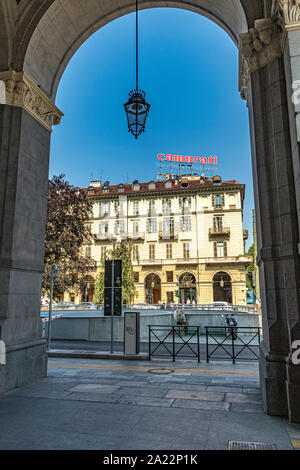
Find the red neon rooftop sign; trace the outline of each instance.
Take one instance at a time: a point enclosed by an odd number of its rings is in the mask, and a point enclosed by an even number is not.
[[[179,155],[165,154],[161,153],[156,157],[161,161],[180,163],[196,164],[211,165],[217,165],[217,156],[202,157],[194,156],[187,156]]]

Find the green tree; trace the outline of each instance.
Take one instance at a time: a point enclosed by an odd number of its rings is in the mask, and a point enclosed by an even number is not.
[[[89,270],[93,269],[95,265],[94,261],[85,253],[83,247],[91,243],[91,233],[88,223],[92,208],[91,202],[88,198],[85,192],[79,190],[70,185],[64,178],[64,174],[59,176],[55,176],[48,182],[48,202],[47,219],[45,243],[45,271],[43,277],[43,292],[49,292],[49,285],[51,264],[57,264],[61,274],[55,279],[54,288],[54,297],[59,298],[65,291],[78,290],[84,278],[87,274]]]
[[[113,249],[106,252],[106,260],[116,260],[120,259],[122,262],[122,304],[130,304],[133,302],[137,292],[134,283],[134,274],[132,262],[132,244],[126,241],[120,241]],[[100,274],[97,278],[95,283],[95,287],[94,302],[101,305],[104,301],[104,275]],[[104,269],[105,260],[103,260],[103,267]]]
[[[254,243],[249,249],[247,255],[252,261],[251,262],[247,268],[246,277],[246,281],[247,289],[250,290],[254,290],[253,280],[254,264]]]
[[[103,304],[104,302],[104,274],[102,273],[98,274],[95,281],[95,290],[94,294],[93,301],[95,304]]]

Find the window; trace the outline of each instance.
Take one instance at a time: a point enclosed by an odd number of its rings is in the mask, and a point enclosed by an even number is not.
[[[116,201],[115,201],[114,205],[115,209],[115,213],[116,215],[121,214],[123,215],[124,213],[124,204],[125,202],[123,197],[122,200]],[[121,198],[121,196],[119,197]]]
[[[222,216],[215,216],[213,219],[213,227],[215,231],[221,232],[221,231],[223,227],[223,220]]]
[[[168,271],[166,272],[167,278],[167,282],[172,283],[173,281],[173,271]]]
[[[174,219],[170,218],[165,218],[163,222],[163,232],[166,233],[174,232]]]
[[[137,245],[133,245],[132,250],[132,255],[133,261],[139,261],[139,246]]]
[[[118,234],[124,234],[125,232],[125,221],[123,220],[119,220],[121,221],[117,221],[115,227],[115,233]]]
[[[214,242],[214,257],[227,257],[227,241],[223,241],[221,242]]]
[[[224,207],[224,195],[213,195],[212,198],[212,204],[214,208],[219,209]]]
[[[91,257],[91,246],[86,246],[85,249],[85,253],[86,257]]]
[[[149,183],[149,189],[152,190],[156,188],[156,186],[154,182],[150,182],[152,183]]]
[[[173,257],[172,249],[172,247],[173,249],[172,244],[167,244],[166,247],[166,258],[168,259],[172,259]]]
[[[133,236],[136,236],[139,232],[139,221],[135,220],[132,223],[132,232]]]
[[[149,203],[149,214],[151,215],[155,215],[155,200],[150,200]]]
[[[155,219],[148,219],[147,222],[147,233],[156,233],[157,231],[157,220]]]
[[[165,184],[166,189],[167,188],[171,188],[172,186],[172,182],[171,181],[167,181]]]
[[[139,283],[139,272],[134,272],[134,281],[135,283]]]
[[[192,230],[191,225],[191,217],[182,217],[181,220],[181,231],[184,232],[188,232]]]
[[[133,206],[133,215],[139,215],[139,201],[134,201]]]
[[[174,293],[172,292],[167,292],[167,303],[173,303],[174,301]]]
[[[99,224],[99,234],[103,235],[108,234],[109,225],[108,222],[103,222]]]
[[[134,184],[133,186],[133,190],[136,191],[138,191],[140,189],[140,185],[138,184]]]
[[[191,197],[184,197],[179,199],[179,204],[183,212],[189,212],[191,209]]]
[[[106,250],[107,250],[106,246],[102,246],[101,249],[101,262],[104,262],[106,259]]]
[[[171,200],[169,199],[163,199],[162,204],[162,209],[163,213],[170,213],[171,211]]]
[[[105,216],[109,214],[109,202],[104,202],[99,204],[99,217],[101,217]]]
[[[149,259],[151,260],[155,260],[155,245],[151,244],[150,246],[149,244]]]
[[[118,190],[121,192],[125,191],[125,186],[122,184],[121,183],[118,187]]]
[[[189,259],[190,257],[190,244],[188,243],[183,243],[183,255],[184,259]]]

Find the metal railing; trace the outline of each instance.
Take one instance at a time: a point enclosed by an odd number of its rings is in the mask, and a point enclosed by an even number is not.
[[[237,359],[246,360],[259,360],[258,349],[261,339],[261,327],[249,327],[227,326],[205,326],[206,334],[206,348],[207,364],[211,358],[224,360],[231,359],[234,365]],[[241,356],[244,351],[250,352],[250,356]],[[220,350],[223,355],[215,355],[219,354]],[[208,342],[212,339],[213,343]],[[222,340],[219,336],[223,336]],[[256,345],[254,342],[256,339]]]
[[[176,358],[197,358],[200,363],[200,326],[190,326],[186,325],[174,326],[167,325],[157,326],[149,325],[149,359],[156,357],[171,357],[175,363]]]

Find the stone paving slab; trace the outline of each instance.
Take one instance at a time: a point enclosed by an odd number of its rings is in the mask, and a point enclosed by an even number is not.
[[[235,403],[231,403],[231,411],[233,412],[252,413],[264,413],[264,410],[262,405],[258,403],[249,403],[233,402]]]
[[[186,408],[191,409],[205,410],[214,411],[230,411],[230,405],[231,404],[222,402],[214,401],[209,401],[185,399],[176,399],[172,405],[172,407]]]
[[[224,401],[225,395],[225,393],[217,392],[199,392],[195,391],[175,390],[171,390],[167,393],[166,398],[173,398],[180,399],[180,398],[192,400],[211,401]]]
[[[172,404],[174,400],[172,399],[158,398],[142,396],[137,396],[133,397],[130,395],[125,395],[120,398],[118,402],[120,404],[132,405],[143,406],[164,407],[170,407]]]
[[[226,400],[227,402],[236,403],[257,403],[261,405],[262,401],[261,397],[254,394],[238,393],[226,393]]]
[[[84,401],[103,403],[117,403],[120,398],[120,395],[114,394],[103,393],[81,392],[74,392],[70,393],[65,397],[67,400]]]
[[[94,384],[90,383],[88,384],[85,383],[78,385],[69,389],[70,392],[81,392],[102,393],[112,393],[119,389],[119,387],[118,386],[110,385]]]

